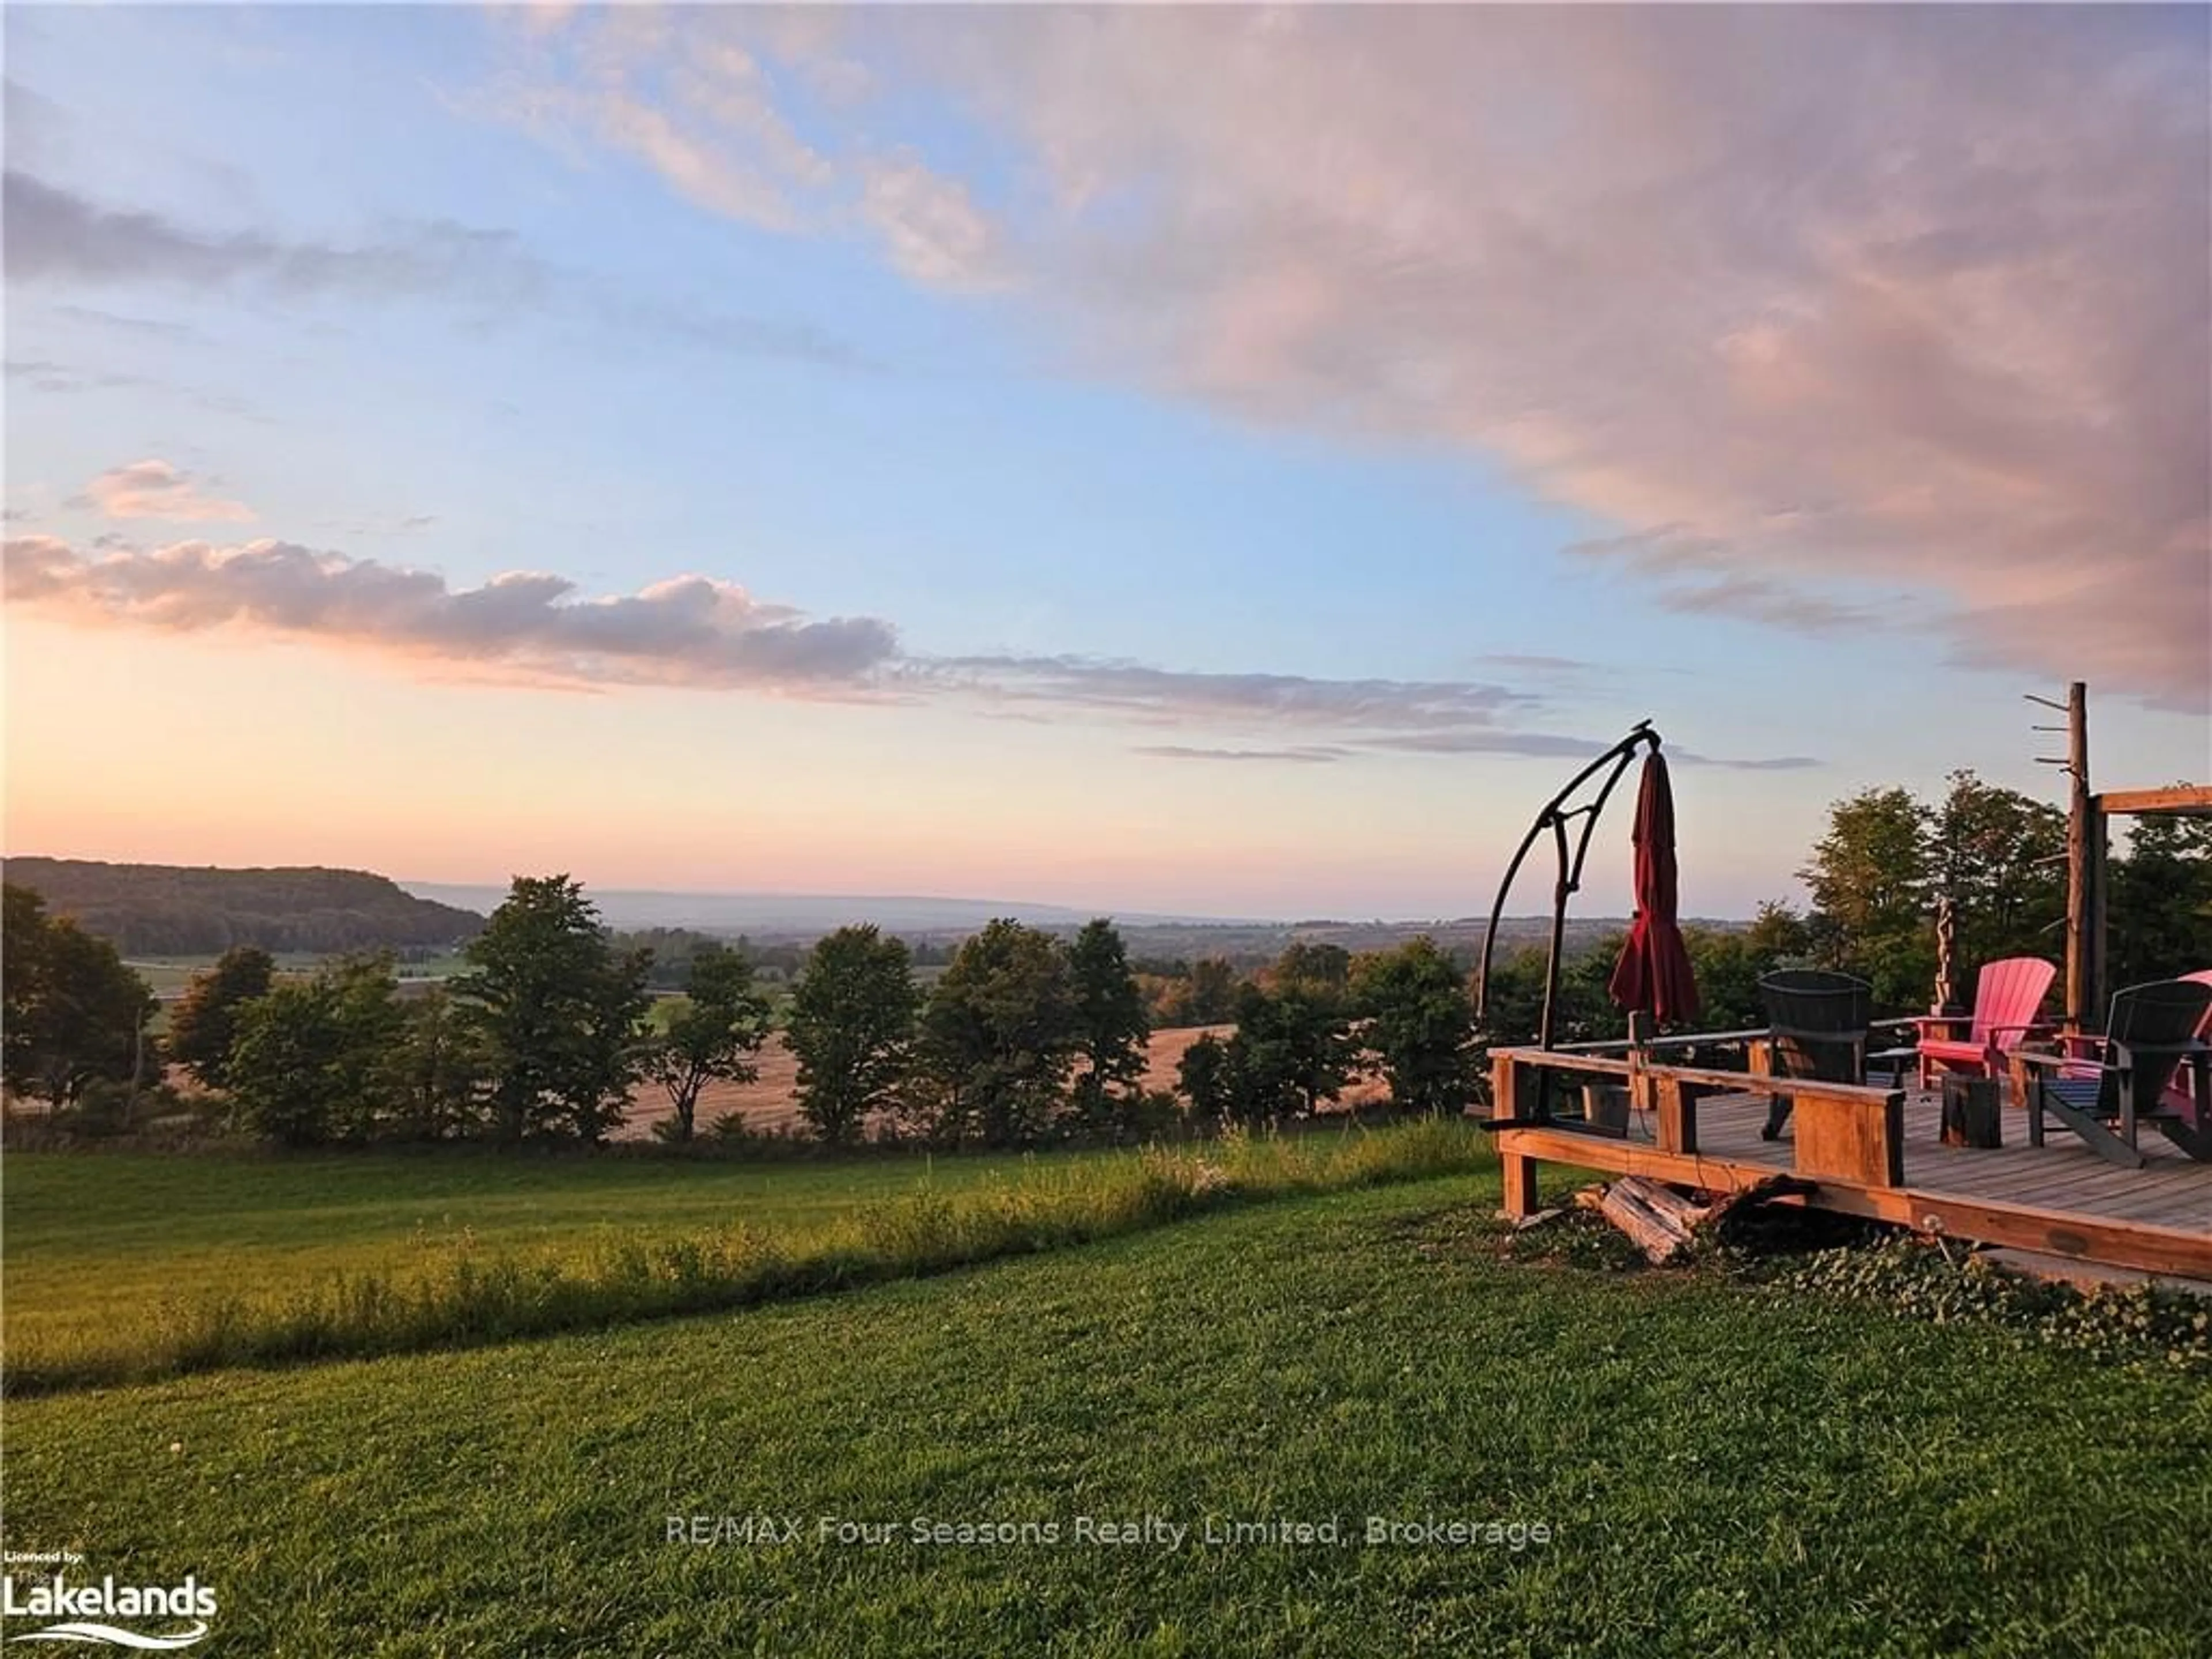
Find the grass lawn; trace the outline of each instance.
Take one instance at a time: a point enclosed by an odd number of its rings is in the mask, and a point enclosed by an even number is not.
[[[1909,1322],[1879,1307],[1765,1293],[1694,1276],[1610,1276],[1504,1261],[1466,1223],[1497,1203],[1487,1173],[1235,1209],[1112,1242],[812,1301],[473,1351],[196,1378],[10,1402],[6,1412],[8,1547],[83,1551],[85,1576],[169,1583],[191,1571],[222,1597],[208,1655],[1196,1654],[2201,1654],[2212,1650],[2212,1608],[2198,1559],[2212,1523],[2212,1394],[2203,1383],[2017,1346],[1999,1332]],[[1547,1525],[1548,1545],[1364,1544],[1368,1516]],[[800,1542],[714,1547],[666,1542],[667,1517],[759,1513],[798,1520]],[[970,1546],[909,1542],[912,1520],[1057,1522],[1064,1542]],[[1340,1544],[1202,1544],[1206,1522],[1334,1517]],[[1150,1516],[1194,1528],[1179,1548],[1073,1542],[1074,1518]],[[842,1545],[818,1539],[820,1516],[890,1524],[896,1542]]]
[[[276,1295],[344,1273],[406,1273],[414,1264],[447,1255],[464,1237],[483,1247],[530,1250],[614,1233],[665,1234],[738,1222],[778,1231],[817,1225],[868,1200],[1016,1178],[1038,1164],[1057,1166],[1100,1154],[952,1158],[890,1158],[768,1164],[624,1158],[509,1157],[461,1154],[205,1158],[151,1154],[10,1155],[0,1174],[0,1224],[4,1224],[4,1304],[9,1343],[36,1350],[103,1345],[194,1298],[228,1290]]]

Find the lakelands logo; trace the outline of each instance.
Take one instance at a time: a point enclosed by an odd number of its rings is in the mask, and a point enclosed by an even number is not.
[[[155,1587],[119,1584],[111,1574],[95,1584],[74,1585],[58,1572],[51,1580],[20,1585],[12,1574],[0,1578],[0,1616],[61,1620],[37,1630],[6,1632],[9,1641],[86,1642],[142,1651],[170,1651],[189,1647],[205,1638],[218,1606],[215,1592],[188,1575],[179,1584]],[[187,1620],[188,1628],[153,1633],[126,1628],[108,1621]]]

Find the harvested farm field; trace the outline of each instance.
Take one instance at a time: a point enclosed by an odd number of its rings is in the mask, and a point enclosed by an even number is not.
[[[750,1128],[763,1133],[801,1126],[795,1099],[797,1060],[777,1036],[771,1038],[757,1058],[758,1077],[752,1084],[712,1084],[702,1093],[696,1120],[702,1133],[726,1114],[739,1113]],[[1152,1034],[1143,1086],[1149,1090],[1172,1091],[1182,1056],[1193,1043],[1207,1034],[1225,1037],[1234,1031],[1231,1024],[1164,1030]],[[629,1115],[617,1138],[637,1139],[649,1136],[653,1123],[669,1116],[672,1110],[663,1091],[647,1084],[633,1091]],[[1362,1105],[1387,1097],[1387,1087],[1378,1079],[1362,1075],[1347,1085],[1342,1097],[1346,1105]]]

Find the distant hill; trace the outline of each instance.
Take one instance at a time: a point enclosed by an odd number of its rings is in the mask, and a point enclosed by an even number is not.
[[[764,937],[817,937],[848,924],[872,922],[888,931],[909,935],[975,932],[994,918],[1009,917],[1042,928],[1078,927],[1102,911],[1010,900],[983,900],[918,896],[814,895],[732,892],[692,892],[611,889],[590,886],[586,890],[610,926],[617,928],[678,927]],[[489,912],[506,897],[506,887],[408,881],[404,889],[422,896]],[[1206,925],[1218,919],[1123,912],[1117,919],[1126,925]]]
[[[485,918],[478,912],[412,896],[386,877],[365,872],[313,867],[228,869],[19,857],[4,860],[5,879],[41,893],[52,912],[73,915],[85,929],[112,940],[125,956],[181,956],[218,952],[234,944],[254,944],[273,951],[331,952],[375,948],[443,947],[480,931]]]
[[[1483,918],[1351,921],[1321,919],[1286,921],[1131,912],[1021,902],[938,896],[690,892],[592,888],[586,890],[611,927],[619,929],[674,928],[750,938],[756,944],[810,943],[842,925],[870,921],[917,945],[954,945],[995,917],[1010,917],[1055,933],[1071,934],[1096,915],[1111,914],[1133,956],[1159,961],[1219,956],[1246,968],[1273,960],[1294,939],[1338,945],[1353,952],[1389,948],[1424,933],[1468,959],[1480,951],[1485,927]],[[404,884],[412,893],[489,912],[506,896],[504,887],[408,882]],[[1571,957],[1630,925],[1621,917],[1571,916],[1565,929],[1565,953]],[[1549,939],[1549,916],[1508,916],[1499,925],[1500,948],[1506,952]],[[1735,921],[1700,924],[1725,930],[1743,926]]]

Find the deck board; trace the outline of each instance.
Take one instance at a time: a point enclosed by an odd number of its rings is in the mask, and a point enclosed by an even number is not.
[[[1863,1214],[1941,1220],[1958,1236],[2049,1249],[2082,1259],[2212,1276],[2212,1164],[2191,1161],[2150,1127],[2142,1133],[2144,1169],[2130,1170],[2111,1164],[2055,1121],[2042,1148],[2028,1145],[2024,1112],[2007,1110],[2001,1148],[1969,1149],[1941,1145],[1939,1096],[1909,1090],[1905,1099],[1904,1187],[1890,1188],[1825,1180],[1809,1202]],[[1792,1166],[1791,1140],[1760,1140],[1766,1102],[1753,1094],[1707,1097],[1697,1104],[1698,1170],[1717,1183],[1743,1185],[1767,1172],[1787,1172]],[[1610,1168],[1656,1152],[1656,1121],[1649,1113],[1632,1113],[1626,1142],[1591,1140],[1590,1168]]]

